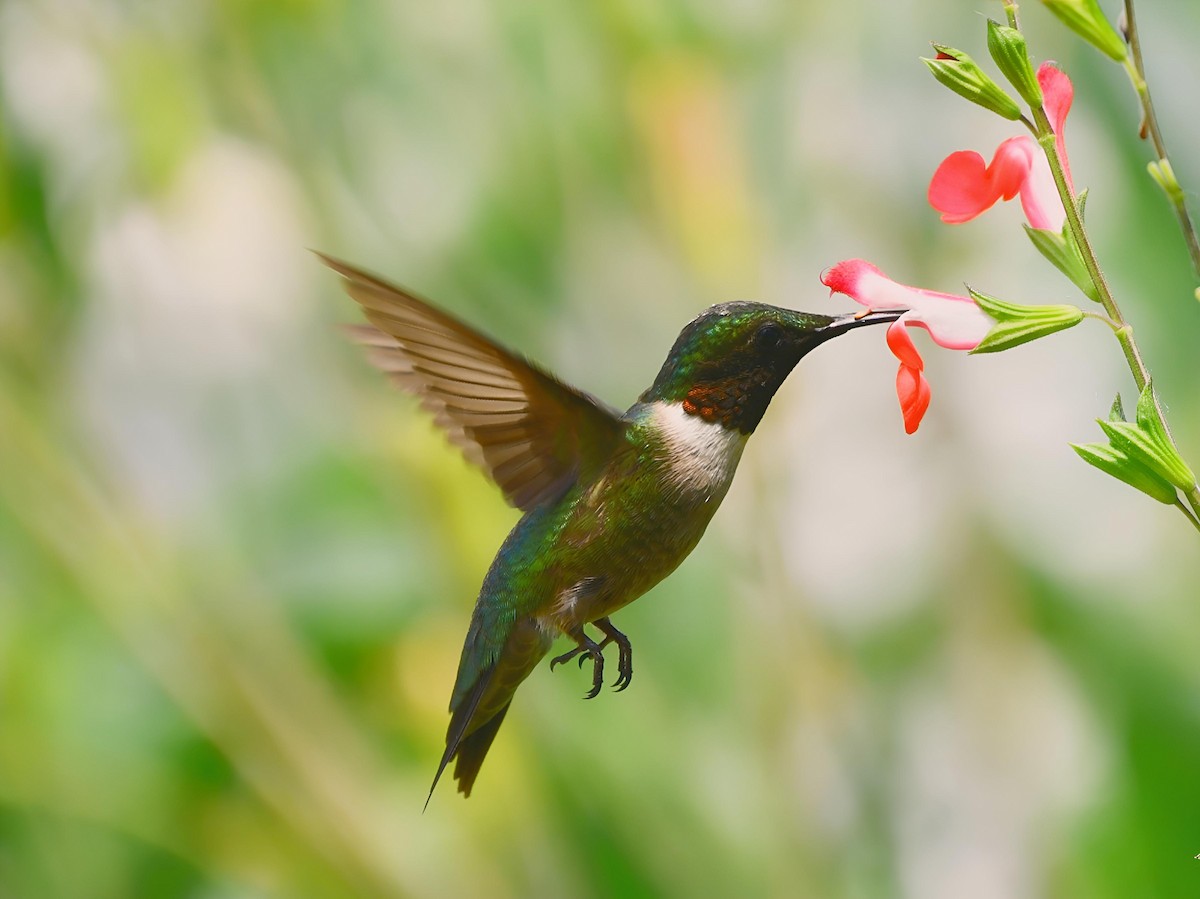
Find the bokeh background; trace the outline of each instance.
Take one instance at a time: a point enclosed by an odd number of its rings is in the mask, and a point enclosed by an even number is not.
[[[1200,551],[1183,517],[1082,465],[1066,443],[1100,438],[1093,422],[1131,382],[1112,339],[1095,323],[994,358],[929,353],[934,406],[916,437],[903,435],[882,334],[860,331],[806,360],[778,397],[747,451],[731,493],[700,548],[670,579],[617,618],[638,649],[634,688],[582,703],[587,674],[539,669],[523,687],[469,803],[445,784],[421,812],[441,748],[454,669],[479,580],[517,513],[335,331],[355,310],[306,247],[340,255],[414,288],[622,408],[650,382],[680,326],[710,302],[747,298],[828,313],[850,308],[818,284],[820,270],[844,257],[866,256],[899,280],[947,291],[971,285],[1014,301],[1077,301],[1026,241],[1015,203],[962,227],[943,226],[923,198],[929,174],[954,149],[990,151],[1015,128],[941,90],[917,60],[934,38],[985,59],[983,15],[1002,17],[1000,3],[635,0],[411,3],[381,0],[6,0],[0,7],[0,896],[7,898],[415,896],[1196,897],[1200,887]],[[1148,178],[1125,75],[1030,2],[1022,12],[1035,58],[1059,60],[1078,86],[1067,139],[1104,264],[1146,351],[1186,456],[1200,463],[1199,303],[1172,215]],[[1181,181],[1200,186],[1199,6],[1190,0],[1156,0],[1139,8],[1150,76]]]

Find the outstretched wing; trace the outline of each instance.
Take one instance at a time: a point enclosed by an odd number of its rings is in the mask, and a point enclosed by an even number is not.
[[[353,326],[351,334],[368,348],[368,358],[400,387],[418,396],[437,422],[470,461],[483,468],[515,507],[525,510],[558,495],[580,476],[596,472],[623,439],[625,427],[619,412],[570,387],[461,322],[406,291],[378,279],[346,263],[318,253],[322,261],[345,278],[347,293],[360,304],[371,326]]]

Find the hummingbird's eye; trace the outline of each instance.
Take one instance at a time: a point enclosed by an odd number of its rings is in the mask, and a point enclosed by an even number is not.
[[[782,340],[783,335],[782,328],[775,322],[768,321],[760,326],[754,335],[754,340],[756,347],[762,350],[771,350],[776,348]]]

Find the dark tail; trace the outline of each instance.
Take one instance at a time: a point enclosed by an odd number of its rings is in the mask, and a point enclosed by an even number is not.
[[[506,705],[494,716],[483,725],[462,740],[457,750],[454,776],[458,784],[458,791],[469,797],[472,787],[488,751],[511,703]]]
[[[481,766],[503,721],[516,689],[544,656],[549,646],[549,641],[530,618],[517,623],[497,659],[481,671],[471,688],[453,710],[446,738],[446,746],[430,789],[426,807],[441,776],[450,761],[457,758],[454,773],[460,793],[469,796]]]
[[[477,727],[468,737],[467,731],[484,695],[490,686],[495,668],[494,664],[483,671],[464,700],[453,712],[446,736],[446,747],[431,785],[424,808],[428,807],[432,794],[449,762],[463,750],[470,750],[473,761],[466,788],[460,784],[460,790],[467,796],[489,747],[508,708],[508,704],[481,727]],[[460,779],[460,771],[464,771],[464,764],[461,758],[455,768],[455,778]],[[487,735],[482,741],[475,738],[485,730]]]

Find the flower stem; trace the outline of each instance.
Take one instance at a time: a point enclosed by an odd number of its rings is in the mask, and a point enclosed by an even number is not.
[[[1103,323],[1109,327],[1114,333],[1119,332],[1122,326],[1113,321],[1104,314],[1084,310],[1083,314],[1085,317],[1094,319]]]
[[[1014,29],[1019,30],[1018,17],[1018,4],[1012,0],[1003,0],[1003,3],[1009,26]]]
[[[1165,164],[1169,178],[1163,180],[1155,179],[1163,189],[1174,210],[1184,237],[1194,271],[1200,277],[1200,239],[1187,209],[1184,191],[1174,177],[1145,76],[1143,57],[1135,17],[1133,0],[1124,0],[1124,32],[1130,51],[1124,61],[1123,65],[1141,104],[1143,119],[1140,135],[1143,139],[1150,137],[1160,166]]]
[[[1181,500],[1177,499],[1174,505],[1179,509],[1198,531],[1200,531],[1200,518],[1198,518],[1192,513],[1188,509]]]
[[[1037,128],[1037,139],[1047,158],[1066,214],[1068,225],[1096,290],[1099,300],[1111,322],[1116,325],[1114,331],[1139,391],[1143,390],[1150,379],[1149,371],[1143,360],[1133,335],[1133,330],[1124,317],[1104,276],[1084,226],[1077,201],[1068,183],[1063,162],[1058,153],[1053,129],[1043,107],[1039,105],[1031,109]],[[1200,516],[1200,486],[1194,484],[1184,493],[1195,515]],[[1155,415],[1174,444],[1167,421],[1157,397],[1153,394]]]

